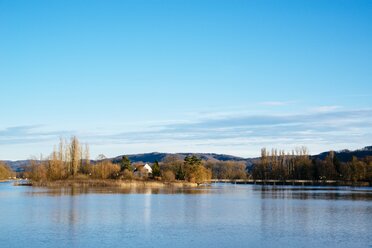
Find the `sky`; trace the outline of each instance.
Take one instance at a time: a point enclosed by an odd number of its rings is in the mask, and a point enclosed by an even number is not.
[[[267,0],[249,1],[228,0],[118,1],[71,0],[59,1],[0,0],[0,160],[19,160],[50,153],[60,137],[68,139],[75,134],[84,143],[89,143],[92,157],[104,154],[109,157],[125,154],[152,152],[212,152],[247,157],[259,156],[262,147],[290,150],[300,146],[307,146],[312,154],[328,150],[357,149],[372,144],[372,1],[347,0],[271,1]]]

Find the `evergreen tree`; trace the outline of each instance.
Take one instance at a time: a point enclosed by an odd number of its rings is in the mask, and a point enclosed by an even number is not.
[[[335,153],[333,157],[333,162],[335,169],[337,173],[337,177],[341,177],[342,172],[341,169],[341,164],[336,155]]]
[[[194,155],[190,156],[186,156],[184,160],[184,178],[189,181],[196,177],[197,175],[198,169],[201,165],[202,167],[202,160],[197,157]]]
[[[155,177],[160,177],[161,175],[160,167],[158,161],[155,161],[152,169],[152,176]]]
[[[123,171],[125,170],[132,171],[133,169],[131,165],[131,162],[127,156],[123,156],[120,164],[120,170]]]
[[[177,180],[185,180],[185,174],[184,167],[183,165],[179,165],[177,168],[175,177],[176,177]]]

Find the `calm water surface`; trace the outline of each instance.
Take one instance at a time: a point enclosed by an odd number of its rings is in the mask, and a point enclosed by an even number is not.
[[[355,188],[293,187],[287,186],[283,187],[219,184],[206,188],[190,190],[157,190],[153,189],[133,190],[121,190],[106,188],[85,190],[73,188],[51,189],[12,186],[12,183],[0,183],[0,247],[65,247],[203,247],[372,247],[372,188]]]

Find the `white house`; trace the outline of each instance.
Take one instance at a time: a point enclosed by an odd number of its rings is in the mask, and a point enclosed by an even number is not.
[[[141,177],[146,176],[146,177],[150,175],[151,173],[152,175],[152,169],[149,165],[149,164],[146,163],[145,165],[141,165],[137,166],[136,167],[134,171],[134,174]]]
[[[150,174],[152,174],[152,168],[146,163],[143,168],[143,169],[148,170],[146,171]]]

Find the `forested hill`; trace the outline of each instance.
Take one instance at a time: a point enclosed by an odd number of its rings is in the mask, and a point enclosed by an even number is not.
[[[247,165],[251,165],[253,161],[257,160],[259,158],[245,158],[229,155],[224,154],[206,153],[179,153],[175,154],[165,153],[159,153],[155,152],[153,153],[135,154],[131,155],[127,155],[129,159],[133,162],[137,162],[152,163],[156,161],[162,161],[166,156],[171,155],[176,155],[178,158],[183,159],[187,156],[191,155],[195,155],[204,160],[234,161],[246,161]],[[337,157],[340,162],[346,162],[351,161],[353,156],[354,156],[360,159],[368,156],[372,156],[372,146],[367,146],[367,147],[353,151],[349,150],[345,150],[337,151],[335,153]],[[323,160],[329,154],[329,150],[316,155],[311,156],[312,159],[319,159]],[[116,162],[120,161],[123,155],[113,158],[113,161]]]
[[[253,159],[247,158],[249,159],[235,156],[222,154],[208,153],[178,153],[174,154],[168,153],[162,153],[155,152],[151,153],[137,154],[127,155],[131,162],[137,162],[152,163],[156,161],[160,161],[164,160],[167,156],[172,155],[177,156],[178,158],[183,160],[186,156],[195,155],[201,159],[204,160],[209,160],[230,161],[244,161],[249,162]],[[121,160],[123,155],[113,158],[113,162],[117,162]]]
[[[16,172],[23,171],[23,168],[29,165],[31,160],[24,160],[14,161],[4,160],[6,161],[1,161],[3,162],[9,166],[12,170]]]
[[[368,146],[361,149],[356,150],[352,151],[350,150],[346,150],[336,151],[335,154],[337,158],[340,162],[347,162],[351,161],[353,156],[358,157],[356,158],[360,159],[364,158],[368,156],[372,156],[372,146]],[[329,150],[328,152],[324,152],[317,155],[311,156],[313,158],[324,160],[326,157],[329,153]]]

